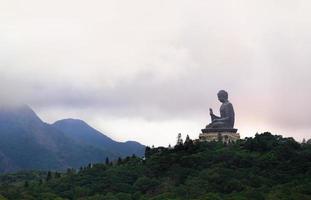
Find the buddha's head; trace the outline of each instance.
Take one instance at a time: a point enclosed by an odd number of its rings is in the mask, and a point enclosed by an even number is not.
[[[224,90],[220,90],[217,95],[218,96],[218,100],[223,103],[227,101],[228,101],[228,93]]]

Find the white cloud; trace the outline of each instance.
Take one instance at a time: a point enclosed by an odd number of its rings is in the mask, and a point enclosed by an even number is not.
[[[293,134],[296,138],[309,137],[311,108],[307,103],[311,87],[310,80],[311,17],[309,12],[311,5],[310,1],[241,1],[142,1],[72,1],[38,1],[34,0],[24,1],[0,1],[0,86],[1,102],[14,101],[24,102],[33,106],[45,120],[50,121],[65,117],[76,117],[88,120],[91,124],[104,130],[105,126],[117,138],[123,140],[137,138],[144,143],[166,144],[166,140],[172,140],[178,132],[196,133],[201,130],[196,123],[209,120],[207,110],[211,106],[216,110],[218,106],[215,95],[218,89],[227,89],[237,112],[237,127],[243,131],[242,135],[252,135],[256,130],[268,128],[272,130],[284,132],[298,130]],[[173,132],[177,132],[155,137],[159,133]],[[127,130],[122,131],[120,126]]]

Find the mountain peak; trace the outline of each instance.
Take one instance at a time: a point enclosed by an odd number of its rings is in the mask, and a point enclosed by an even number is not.
[[[113,150],[119,154],[119,155],[124,156],[131,154],[135,154],[141,157],[144,153],[144,145],[134,141],[120,142],[115,141],[99,131],[95,129],[89,125],[85,122],[79,119],[64,119],[54,122],[52,126],[63,132],[66,136],[81,144],[92,145],[98,148],[106,150]]]
[[[22,105],[1,105],[0,108],[0,119],[6,119],[17,120],[24,123],[42,123],[42,121],[37,115],[28,105],[24,104]]]
[[[125,143],[120,143],[113,140],[96,130],[80,119],[66,119],[60,120],[51,125],[43,122],[28,105],[10,106],[6,106],[0,105],[0,172],[7,172],[19,170],[42,169],[51,169],[55,170],[81,166],[91,162],[102,162],[107,156],[111,160],[115,159],[120,156],[127,156],[133,154],[142,156],[144,152],[144,146]]]
[[[55,121],[53,124],[53,125],[58,124],[81,124],[89,126],[88,125],[85,121],[84,121],[80,119],[68,118],[67,119],[63,119]]]

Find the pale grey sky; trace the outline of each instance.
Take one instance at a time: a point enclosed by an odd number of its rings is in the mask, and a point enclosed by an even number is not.
[[[227,90],[236,111],[236,125],[242,137],[253,136],[256,132],[269,131],[298,139],[311,138],[311,107],[309,103],[311,95],[311,54],[311,2],[307,0],[271,0],[267,1],[257,0],[197,0],[193,1],[173,0],[131,0],[106,0],[55,0],[51,1],[43,0],[0,0],[0,90],[1,102],[17,101],[30,105],[45,121],[50,122],[64,118],[80,118],[118,141],[135,140],[148,145],[163,145],[174,144],[178,132],[196,138],[203,127],[210,121],[208,111],[209,106],[217,111],[220,105],[217,101],[216,94],[219,89]]]

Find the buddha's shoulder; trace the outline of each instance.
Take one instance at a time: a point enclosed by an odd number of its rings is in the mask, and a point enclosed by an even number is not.
[[[231,102],[230,103],[229,101],[224,103],[221,105],[226,106],[232,106]]]

